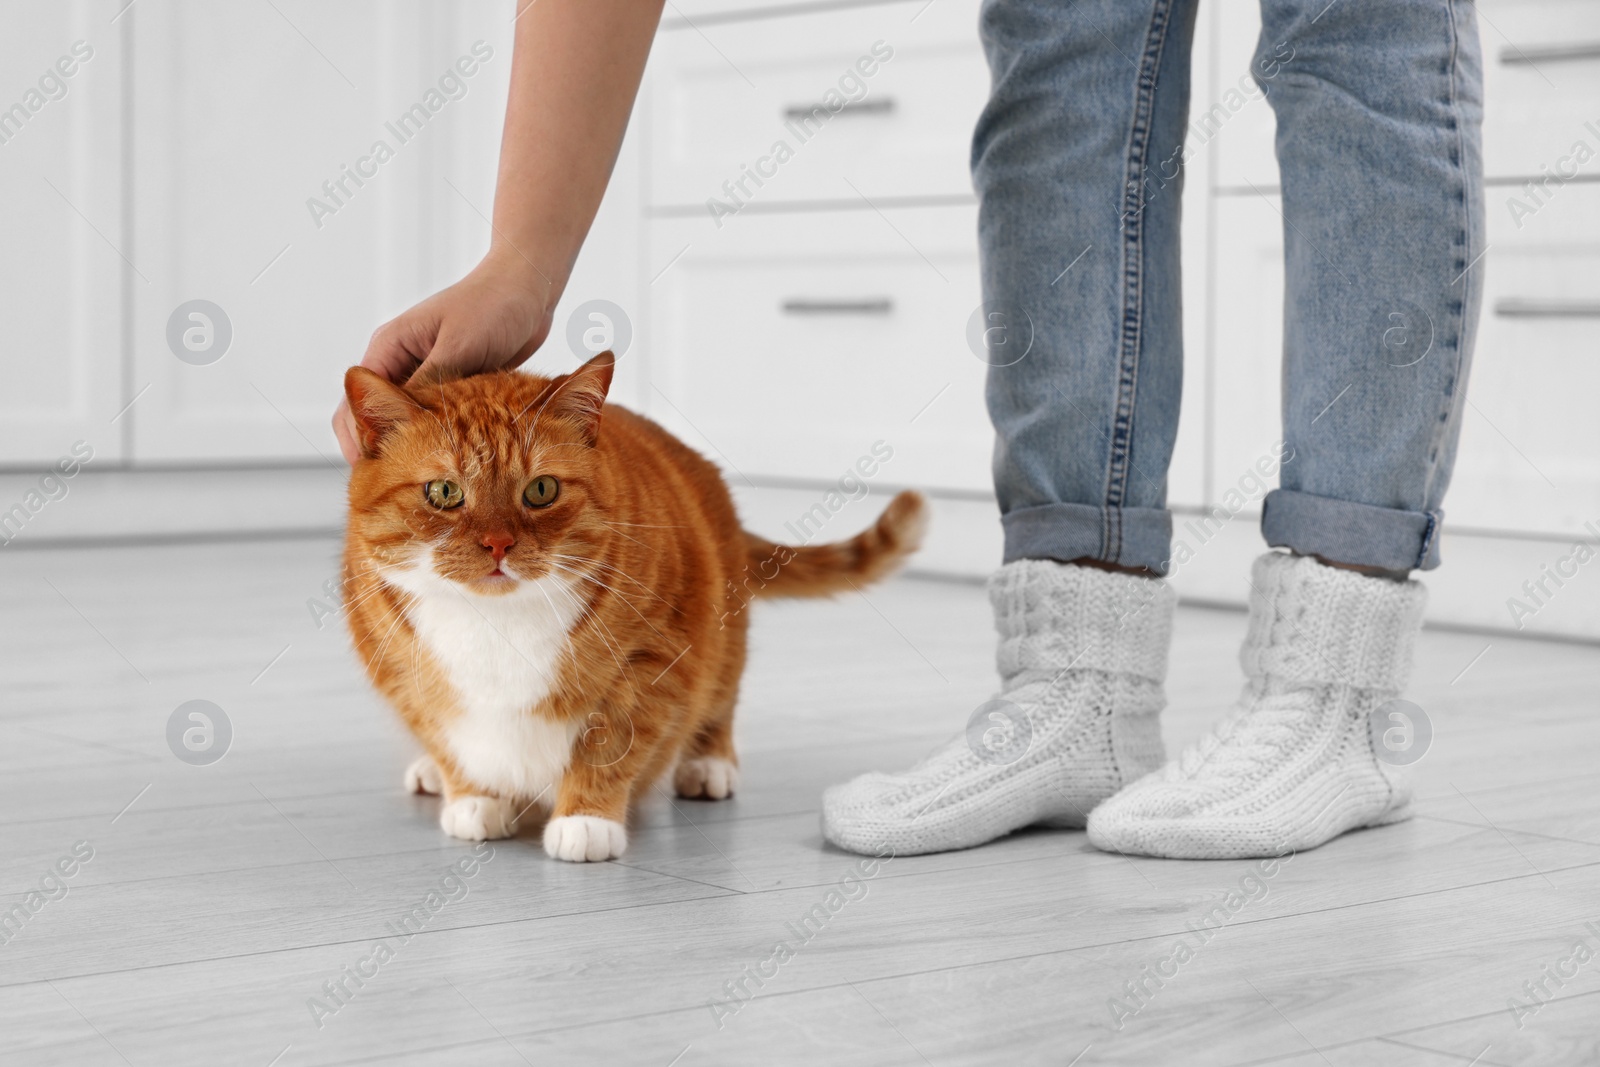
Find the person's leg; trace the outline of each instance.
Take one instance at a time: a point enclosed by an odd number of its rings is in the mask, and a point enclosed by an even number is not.
[[[1469,0],[1341,0],[1313,23],[1322,5],[1314,0],[1264,0],[1264,40],[1291,42],[1298,51],[1264,87],[1279,118],[1278,144],[1285,220],[1286,268],[1284,428],[1293,456],[1264,505],[1262,528],[1268,544],[1330,561],[1402,572],[1437,567],[1441,503],[1449,481],[1459,433],[1483,282],[1484,215],[1481,180],[1481,72],[1475,10]]]
[[[987,337],[988,404],[997,432],[995,479],[1005,536],[1005,564],[989,586],[1000,642],[1001,695],[975,713],[965,733],[904,775],[870,775],[827,791],[823,829],[831,842],[860,851],[922,852],[972,846],[1040,820],[1082,826],[1089,809],[1163,760],[1158,721],[1174,598],[1164,581],[1172,529],[1164,492],[1181,390],[1180,181],[1195,0],[985,0],[979,25],[993,76],[992,96],[975,132],[973,156],[985,301],[969,337]]]
[[[1278,56],[1277,76],[1261,80],[1278,117],[1286,248],[1285,437],[1293,454],[1264,505],[1263,532],[1270,546],[1290,549],[1257,560],[1243,662],[1250,680],[1235,715],[1172,764],[1097,809],[1088,826],[1094,844],[1119,851],[1196,858],[1258,856],[1316,846],[1345,831],[1405,818],[1410,794],[1392,766],[1378,758],[1392,700],[1405,685],[1425,593],[1406,573],[1437,566],[1440,507],[1454,456],[1481,293],[1483,238],[1480,147],[1481,75],[1474,8],[1468,0],[1368,0],[1327,5],[1325,0],[1265,0],[1261,54]]]
[[[1170,555],[1171,519],[1166,509],[1166,476],[1175,440],[1182,385],[1182,313],[1180,276],[1181,154],[1189,107],[1189,59],[1196,5],[1194,0],[987,0],[980,25],[995,84],[974,137],[973,173],[980,200],[979,230],[986,320],[1004,330],[1007,344],[989,349],[988,408],[996,430],[994,477],[1005,537],[1005,563],[1023,559],[1092,560],[1161,574]]]

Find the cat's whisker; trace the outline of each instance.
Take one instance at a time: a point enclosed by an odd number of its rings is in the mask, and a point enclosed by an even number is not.
[[[614,529],[613,532],[636,544],[648,550],[654,551],[654,546],[649,545],[619,530]]]
[[[374,574],[370,576],[359,576],[357,580],[364,580],[372,582],[371,587],[354,599],[344,602],[347,608],[357,604],[387,588],[387,583],[379,576]],[[343,586],[340,593],[344,592]]]
[[[411,662],[411,673],[414,691],[420,699],[427,699],[421,690],[419,678],[421,641],[414,641]]]
[[[626,593],[615,586],[594,575],[574,569],[578,576],[614,594],[626,605],[639,614],[637,607],[633,605],[629,599],[630,594]],[[641,613],[640,617],[645,618]]]
[[[549,553],[552,557],[572,560],[582,563],[590,563],[607,570],[631,582],[668,607],[673,606],[648,586],[630,574],[615,565],[594,558],[568,555],[559,553]]]
[[[664,637],[648,618],[642,613],[628,600],[626,594],[593,576],[574,569],[563,569],[563,573],[568,573],[590,582],[615,594],[627,606],[658,636]]]
[[[561,659],[571,654],[573,646],[573,632],[576,627],[569,627],[563,635],[560,654],[551,663],[559,664]],[[553,617],[559,617],[560,613],[553,601],[544,583],[536,583],[536,586],[547,601]]]
[[[629,599],[629,595],[613,585],[607,583],[593,575],[588,574],[585,572],[580,572],[580,576],[613,593],[642,619],[654,630],[655,628],[643,614],[638,611],[637,607],[633,605]],[[669,603],[641,584],[641,588],[644,588],[646,593],[648,593],[664,605],[671,607]],[[561,557],[564,558],[573,558],[571,557]],[[629,577],[624,574],[623,577]]]
[[[618,666],[618,670],[632,678],[632,671],[621,656],[618,646],[613,645],[613,641],[618,641],[618,645],[622,645],[611,628],[600,615],[597,611],[589,611],[585,617],[605,631],[606,635],[610,635],[611,641],[605,640],[605,635],[600,635],[600,640],[605,641],[606,648],[611,649],[611,655]],[[650,619],[645,619],[645,625],[650,625]],[[662,637],[658,629],[657,636]],[[657,629],[651,625],[650,630]]]
[[[395,610],[396,619],[389,628],[374,657],[375,661],[382,662],[385,649],[401,623],[405,621],[404,611]]]
[[[593,565],[602,569],[610,571],[628,579],[644,588],[648,588],[628,574],[619,567],[606,561],[593,557],[575,555],[568,553],[550,552],[549,557],[570,560],[580,563]]]
[[[569,589],[556,586],[582,608],[580,618],[591,621],[605,631],[601,639],[611,653],[621,673],[632,679],[631,671],[620,655],[618,644],[613,644],[615,635],[601,618],[598,613],[592,610],[592,606],[583,602]],[[586,577],[575,572],[569,571],[557,565],[552,565],[566,573],[570,573],[575,576]]]
[[[341,603],[341,610],[346,613],[385,590],[388,586],[380,578],[375,580],[373,587],[352,600]]]

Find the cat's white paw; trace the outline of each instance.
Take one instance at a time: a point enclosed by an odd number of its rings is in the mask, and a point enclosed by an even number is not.
[[[730,761],[720,757],[698,757],[685,760],[678,765],[674,778],[677,793],[684,798],[702,797],[713,800],[725,799],[737,790],[739,782],[738,767]]]
[[[440,795],[443,791],[442,776],[434,760],[429,755],[423,755],[411,763],[405,771],[404,781],[407,792],[415,794]]]
[[[551,818],[545,826],[543,841],[547,854],[553,858],[574,862],[603,861],[620,856],[626,848],[627,838],[624,824],[597,816],[575,815]]]
[[[513,836],[516,828],[515,810],[510,801],[495,797],[480,795],[464,795],[449,801],[442,806],[439,823],[446,833],[459,839],[477,841],[498,839]]]

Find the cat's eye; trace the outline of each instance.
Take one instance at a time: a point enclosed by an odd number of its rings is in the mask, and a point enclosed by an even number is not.
[[[555,477],[548,475],[542,475],[533,479],[524,490],[523,500],[526,505],[533,508],[543,508],[554,502],[559,494],[559,482]]]
[[[431,505],[442,510],[454,509],[464,504],[464,492],[457,483],[447,480],[435,480],[426,483],[423,488],[426,498]]]

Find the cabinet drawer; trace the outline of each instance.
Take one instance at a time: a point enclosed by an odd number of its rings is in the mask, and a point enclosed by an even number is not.
[[[652,260],[668,266],[651,287],[650,413],[708,455],[733,467],[728,477],[836,478],[881,439],[895,451],[878,476],[881,482],[988,491],[992,436],[982,399],[986,366],[966,346],[967,321],[980,302],[975,237],[975,209],[968,207],[751,215],[711,238],[689,221],[661,221],[651,224]]]
[[[1566,165],[1569,176],[1576,167],[1593,179],[1600,171],[1600,7],[1593,0],[1479,0],[1480,30],[1484,56],[1485,98],[1484,150],[1486,174],[1491,178],[1528,177],[1556,171],[1578,141],[1587,142],[1589,162],[1583,166],[1574,161]]]
[[[1493,511],[1469,522],[1506,528],[1576,531],[1584,521],[1600,518],[1600,420],[1595,419],[1594,400],[1600,390],[1600,248],[1600,185],[1573,185],[1559,189],[1538,213],[1515,221],[1503,200],[1515,190],[1490,189],[1484,302],[1470,396],[1474,405],[1466,419],[1456,482],[1477,486],[1472,498]]]
[[[968,161],[972,129],[987,93],[988,75],[977,38],[977,0],[946,0],[918,12],[921,5],[900,3],[666,30],[658,38],[650,72],[651,204],[701,207],[714,198],[731,209],[748,203],[920,196],[970,197]]]

